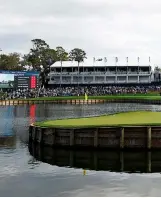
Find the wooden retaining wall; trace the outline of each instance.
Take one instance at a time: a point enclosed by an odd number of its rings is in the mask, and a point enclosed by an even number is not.
[[[62,128],[44,128],[33,126],[29,126],[29,138],[33,141],[45,145],[59,147],[72,147],[87,148],[85,147],[94,148],[102,148],[125,149],[161,149],[161,126],[157,127],[153,126],[145,127],[112,127],[90,128],[80,128],[72,129],[66,128],[68,129]]]
[[[50,103],[55,104],[74,104],[72,105],[81,104],[91,104],[104,103],[107,101],[103,100],[94,100],[94,99],[86,101],[82,99],[83,100],[43,100],[39,99],[41,100],[4,100],[2,101],[1,99],[0,104],[0,106],[15,105],[22,105],[29,104],[27,105],[34,104],[52,104]]]
[[[144,151],[127,152],[123,151],[119,152],[115,151],[95,151],[83,150],[73,149],[75,150],[67,149],[59,149],[48,147],[43,147],[38,144],[34,144],[35,143],[29,143],[29,151],[32,156],[36,159],[43,162],[61,167],[68,167],[94,170],[107,171],[111,171],[118,172],[122,171],[127,172],[142,172],[146,173],[157,172],[161,172],[161,158],[160,151],[154,151],[150,152]]]
[[[43,100],[39,99],[41,100],[0,100],[0,106],[15,105],[22,105],[29,104],[27,105],[34,104],[67,104],[74,104],[72,105],[81,104],[91,104],[108,103],[134,103],[151,104],[156,104],[160,105],[161,104],[161,100],[156,100],[138,99],[106,99],[102,100],[96,99],[89,99],[88,101],[82,100],[84,99],[70,100]]]

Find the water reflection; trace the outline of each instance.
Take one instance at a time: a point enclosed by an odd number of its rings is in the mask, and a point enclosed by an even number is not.
[[[0,137],[0,148],[12,148],[12,149],[16,148],[16,137],[14,136],[10,136],[12,137]]]
[[[29,146],[29,151],[32,156],[37,160],[46,163],[60,167],[78,168],[91,170],[100,171],[124,172],[131,173],[150,173],[161,172],[161,158],[160,151],[147,152],[145,151],[130,152],[102,151],[95,151],[79,150],[59,149],[48,147],[42,147],[38,144],[30,143]]]
[[[12,120],[14,119],[14,108],[15,107],[11,106],[7,108],[3,108],[3,110],[2,110],[0,115],[0,119],[3,119],[3,122],[0,128],[0,136],[6,136],[4,137],[11,136],[12,136],[14,132],[13,133],[12,127],[13,129],[13,124]]]
[[[108,104],[84,105],[40,104],[36,105],[8,106],[0,106],[0,135],[1,139],[0,146],[0,195],[3,196],[29,197],[38,196],[124,196],[160,196],[160,187],[161,179],[160,174],[139,174],[115,173],[116,171],[121,172],[161,172],[160,152],[146,153],[115,153],[111,152],[101,153],[75,151],[75,152],[67,150],[54,150],[47,148],[42,149],[31,146],[28,152],[28,127],[31,122],[37,121],[66,118],[92,116],[104,114],[109,114],[117,112],[141,110],[161,111],[161,105],[124,104],[116,103]],[[90,169],[94,171],[87,171],[87,177],[83,175],[82,167],[85,170]],[[76,167],[74,168],[67,168],[65,167]],[[104,170],[103,172],[97,170]]]
[[[35,121],[36,117],[36,105],[34,104],[33,106],[32,104],[29,108],[30,124],[31,124],[35,122],[36,120]]]
[[[3,112],[0,117],[0,118],[3,117],[3,122],[0,128],[0,148],[15,148],[16,146],[16,137],[15,133],[13,129],[13,124],[12,120],[14,119],[14,108],[12,105],[11,107],[5,108],[4,107]]]

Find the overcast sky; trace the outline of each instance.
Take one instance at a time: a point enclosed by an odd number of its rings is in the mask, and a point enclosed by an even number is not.
[[[140,60],[146,64],[148,64],[149,55],[151,57],[151,61],[153,65],[157,64],[161,66],[161,0],[0,0],[0,47],[5,52],[11,52],[15,51],[25,53],[31,48],[31,39],[38,38],[44,39],[51,47],[62,46],[67,50],[77,47],[85,50],[89,58],[96,57],[107,57],[109,62],[114,61],[114,57],[117,56],[122,63],[126,63],[125,57],[129,55],[129,62],[137,63],[137,57],[140,56]]]

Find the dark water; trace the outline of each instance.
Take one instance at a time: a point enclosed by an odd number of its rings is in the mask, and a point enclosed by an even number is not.
[[[114,152],[104,151],[100,152],[84,151],[75,151],[59,149],[41,148],[32,144],[28,146],[28,125],[33,122],[48,119],[53,119],[71,117],[94,116],[94,115],[107,114],[124,111],[139,110],[144,110],[161,111],[161,106],[155,105],[125,104],[109,104],[87,105],[54,105],[49,105],[13,106],[0,107],[0,132],[1,136],[0,141],[0,196],[161,196],[160,186],[161,180],[161,152]]]

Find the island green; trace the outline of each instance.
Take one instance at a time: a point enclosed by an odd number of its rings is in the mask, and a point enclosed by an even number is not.
[[[80,118],[76,119],[69,119],[57,120],[38,122],[34,124],[37,126],[44,127],[63,128],[69,128],[96,127],[115,126],[161,126],[161,112],[141,111],[135,111],[133,112],[127,112],[119,113],[111,115],[107,115],[96,117]]]

